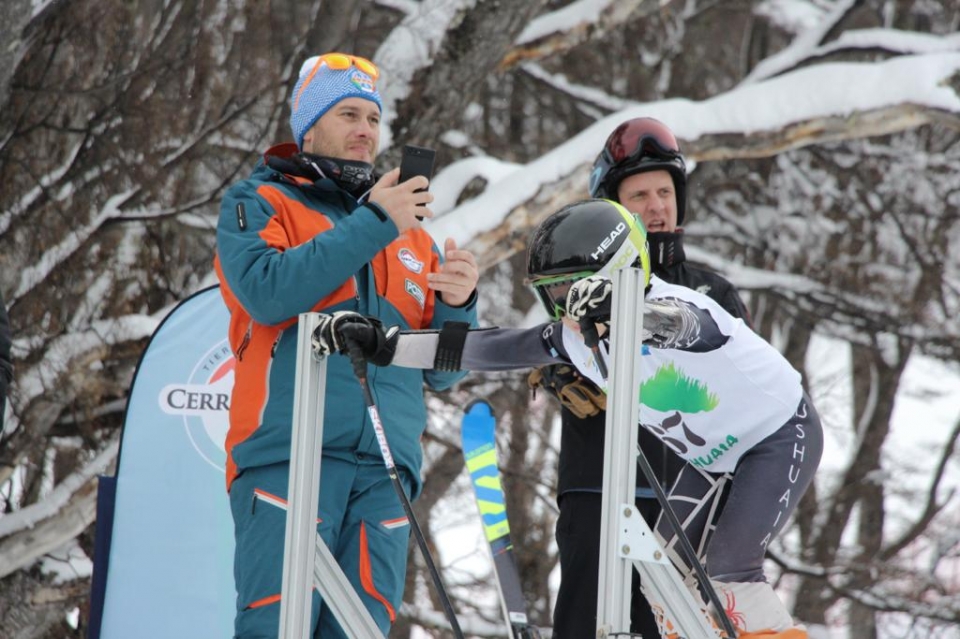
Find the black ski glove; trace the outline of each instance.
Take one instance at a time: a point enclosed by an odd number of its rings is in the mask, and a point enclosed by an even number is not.
[[[394,326],[385,330],[382,323],[379,319],[348,311],[339,311],[329,315],[321,313],[319,324],[313,333],[311,341],[314,353],[318,356],[325,356],[335,353],[351,356],[350,345],[357,347],[364,359],[378,366],[388,366],[392,361],[399,338],[399,326]]]

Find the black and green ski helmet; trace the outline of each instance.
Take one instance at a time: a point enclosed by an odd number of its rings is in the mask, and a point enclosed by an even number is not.
[[[550,315],[557,319],[563,312],[559,299],[572,282],[594,274],[609,276],[618,269],[636,265],[643,269],[645,285],[650,283],[650,263],[645,230],[640,219],[612,200],[590,199],[567,205],[546,219],[535,229],[528,243],[527,266],[527,280]]]

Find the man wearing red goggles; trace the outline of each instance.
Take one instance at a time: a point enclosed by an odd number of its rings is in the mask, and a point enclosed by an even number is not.
[[[562,401],[562,430],[557,494],[560,512],[556,532],[560,558],[561,579],[553,617],[555,639],[581,638],[595,635],[605,428],[605,397],[593,383],[579,375],[572,367],[560,364],[545,367],[531,373],[531,384],[543,386]],[[590,196],[615,200],[641,219],[647,231],[652,272],[667,282],[692,288],[716,300],[730,315],[749,321],[747,311],[734,286],[718,274],[685,262],[682,225],[686,210],[686,164],[675,136],[665,124],[652,118],[635,118],[618,125],[607,139],[594,164],[589,183]],[[651,434],[641,429],[639,443],[668,491],[685,463]],[[648,636],[659,636],[653,614],[635,579],[631,614],[633,631]],[[637,507],[652,527],[662,510],[641,472],[637,474]]]

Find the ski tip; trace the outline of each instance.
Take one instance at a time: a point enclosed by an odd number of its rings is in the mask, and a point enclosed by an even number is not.
[[[483,399],[477,399],[479,400],[474,400],[467,405],[465,412],[466,416],[481,418],[488,418],[493,416],[493,411],[491,405]]]

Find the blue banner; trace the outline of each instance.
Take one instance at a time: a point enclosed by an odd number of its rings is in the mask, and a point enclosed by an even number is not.
[[[156,330],[141,359],[130,393],[117,468],[115,508],[107,562],[97,557],[95,571],[107,568],[100,636],[104,639],[215,639],[232,637],[235,597],[232,567],[234,540],[224,473],[226,457],[224,447],[235,362],[227,341],[228,313],[217,287],[199,292],[176,307]]]

